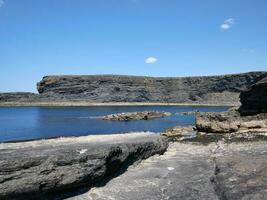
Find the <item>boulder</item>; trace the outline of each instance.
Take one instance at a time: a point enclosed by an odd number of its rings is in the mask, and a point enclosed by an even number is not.
[[[240,115],[240,113],[236,111],[228,111],[226,112],[221,112],[215,113],[209,112],[205,113],[203,112],[197,113],[196,118],[196,127],[197,131],[201,132],[214,133],[228,133],[241,131],[253,129],[257,129],[267,128],[267,113],[262,113],[257,115],[249,116],[244,116]]]
[[[217,113],[209,112],[205,113],[203,112],[197,113],[196,118],[196,129],[201,132],[218,133],[225,133],[234,132],[238,130],[240,126],[240,117],[238,112],[233,112],[229,111],[227,112]]]

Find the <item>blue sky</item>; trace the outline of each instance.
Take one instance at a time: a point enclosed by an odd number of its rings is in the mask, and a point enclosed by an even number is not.
[[[35,85],[44,75],[63,74],[122,74],[156,76],[186,76],[224,74],[252,71],[267,70],[267,0],[262,0],[0,0],[0,92],[15,91],[36,91]]]

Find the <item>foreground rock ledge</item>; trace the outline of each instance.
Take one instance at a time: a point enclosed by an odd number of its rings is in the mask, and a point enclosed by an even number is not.
[[[88,188],[100,183],[111,176],[119,172],[134,162],[147,158],[155,154],[163,154],[167,148],[168,144],[162,136],[156,134],[146,133],[133,133],[131,134],[126,134],[99,136],[89,136],[73,138],[62,138],[27,142],[13,143],[4,143],[0,144],[0,199],[50,199],[55,196],[64,194],[68,190],[84,186]]]
[[[261,142],[235,143],[229,144],[221,143],[212,143],[208,145],[198,145],[187,143],[172,143],[164,154],[160,156],[154,156],[144,160],[136,166],[131,167],[123,174],[113,179],[104,186],[93,188],[88,192],[78,196],[67,199],[70,200],[106,200],[108,199],[121,200],[181,200],[261,200],[266,199],[267,193],[267,160],[266,141]]]

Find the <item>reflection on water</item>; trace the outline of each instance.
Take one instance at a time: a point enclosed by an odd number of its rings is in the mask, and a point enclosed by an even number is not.
[[[195,117],[192,115],[177,115],[176,112],[184,112],[197,110],[202,111],[224,111],[228,109],[228,107],[208,107],[186,106],[105,106],[101,107],[0,107],[0,141],[22,140],[63,136],[77,136],[95,134],[105,134],[120,133],[136,131],[147,131],[160,132],[166,129],[179,125],[185,126],[188,125],[193,125],[195,122]],[[97,119],[95,117],[114,113],[129,112],[144,111],[147,110],[151,110],[171,112],[171,116],[160,119],[124,122],[119,121],[109,121]]]

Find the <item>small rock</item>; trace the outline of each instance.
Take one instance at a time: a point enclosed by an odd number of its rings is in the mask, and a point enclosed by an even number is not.
[[[163,135],[167,137],[182,137],[192,135],[192,134],[194,131],[192,126],[176,126],[176,127],[168,129],[161,135]]]

